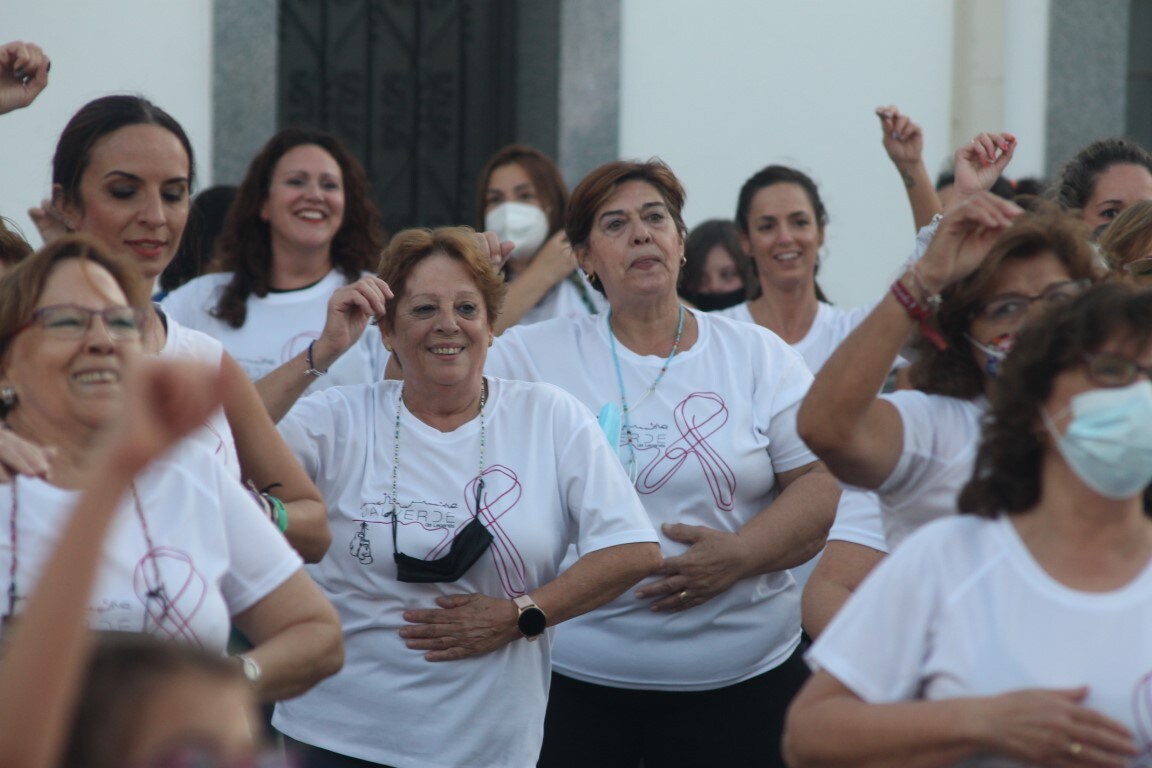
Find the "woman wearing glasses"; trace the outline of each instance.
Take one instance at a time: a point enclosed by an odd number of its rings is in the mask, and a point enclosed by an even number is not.
[[[1152,649],[1147,618],[1152,607],[1152,522],[1143,510],[1140,495],[1152,479],[1152,382],[1152,293],[1121,284],[1105,284],[1092,289],[1024,330],[993,391],[989,418],[975,461],[975,472],[959,498],[962,515],[927,525],[880,565],[808,653],[817,670],[792,707],[787,733],[791,766],[945,765],[1146,766],[1152,758]]]
[[[1022,215],[1016,205],[985,192],[966,199],[944,217],[924,257],[893,284],[891,291],[821,368],[797,418],[802,437],[842,481],[878,491],[886,537],[892,549],[926,521],[954,513],[957,493],[970,474],[981,419],[987,408],[987,392],[1015,341],[1016,331],[1042,307],[1064,303],[1079,294],[1097,273],[1096,260],[1083,225],[1069,216],[1051,213]],[[877,396],[891,360],[919,324],[919,356],[909,372],[913,390]]]
[[[268,700],[297,695],[339,668],[343,654],[335,613],[302,569],[300,561],[248,493],[197,440],[185,440],[138,476],[120,503],[88,605],[88,623],[95,629],[142,631],[222,652],[232,622],[256,645],[244,666],[259,695]],[[110,433],[114,433],[125,396],[123,382],[141,360],[148,319],[146,296],[130,262],[107,254],[88,238],[65,237],[17,265],[0,282],[0,410],[4,427],[32,445],[53,447],[52,461],[42,477],[20,476],[0,487],[0,582],[7,597],[0,607],[5,622],[19,613],[74,505],[78,489],[90,481]]]

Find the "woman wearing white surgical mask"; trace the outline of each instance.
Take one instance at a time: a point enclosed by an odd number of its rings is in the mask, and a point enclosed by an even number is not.
[[[504,268],[509,287],[504,308],[494,328],[497,334],[516,324],[529,324],[558,317],[576,317],[607,312],[607,304],[602,295],[593,289],[578,269],[563,230],[568,191],[559,170],[551,159],[536,149],[523,145],[509,145],[492,156],[481,173],[478,194],[477,220],[481,229],[494,232],[501,241],[510,241],[516,245]]]
[[[873,572],[812,648],[807,658],[817,670],[791,706],[788,734],[789,765],[945,765],[1146,766],[1152,753],[1152,648],[1147,617],[1152,609],[1152,523],[1140,497],[1152,478],[1152,382],[1152,293],[1121,283],[1107,283],[1091,289],[1023,330],[997,378],[972,477],[959,497],[961,516],[938,520],[921,529]]]

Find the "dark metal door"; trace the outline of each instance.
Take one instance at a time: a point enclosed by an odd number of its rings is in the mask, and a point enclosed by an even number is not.
[[[374,196],[390,233],[411,226],[473,224],[476,177],[490,153],[515,139],[515,0],[281,0],[280,21],[279,124],[317,127],[339,135],[363,163],[372,183]]]

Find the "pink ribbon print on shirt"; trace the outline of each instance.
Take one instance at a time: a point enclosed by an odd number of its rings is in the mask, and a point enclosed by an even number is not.
[[[657,450],[657,454],[644,468],[637,480],[637,491],[642,494],[651,494],[663,487],[684,465],[691,458],[695,458],[714,498],[717,507],[726,511],[733,509],[736,480],[733,471],[707,439],[724,427],[728,419],[728,410],[722,396],[712,392],[697,392],[689,395],[674,408],[673,417],[679,437],[668,446],[651,448],[638,447],[637,450]]]
[[[489,550],[504,592],[511,597],[526,594],[528,587],[528,575],[525,560],[500,521],[519,504],[522,494],[522,486],[516,473],[506,466],[497,464],[487,468],[483,473],[484,487],[482,492],[479,511],[475,510],[476,487],[480,477],[470,479],[463,492],[470,518],[478,514],[482,523],[494,537]],[[353,519],[356,529],[349,543],[349,554],[363,565],[374,563],[369,535],[369,524],[392,525],[390,513],[375,511],[382,504],[366,503],[360,508],[380,519],[372,519],[368,517]],[[441,531],[442,539],[424,556],[427,561],[443,556],[450,548],[455,536],[468,520],[460,521],[450,527],[440,523],[428,524],[419,518],[399,521],[401,526],[416,525],[430,531]]]
[[[200,646],[199,640],[192,628],[192,622],[203,604],[206,594],[205,578],[196,570],[191,557],[185,552],[163,545],[149,551],[137,564],[134,571],[134,590],[145,609],[144,631]]]

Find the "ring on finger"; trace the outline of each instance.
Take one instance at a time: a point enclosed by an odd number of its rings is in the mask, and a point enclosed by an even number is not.
[[[1078,756],[1082,753],[1083,749],[1083,745],[1076,741],[1071,741],[1068,746],[1068,749],[1071,755]]]
[[[689,598],[689,594],[687,589],[680,591],[678,595],[680,602],[686,602]]]

